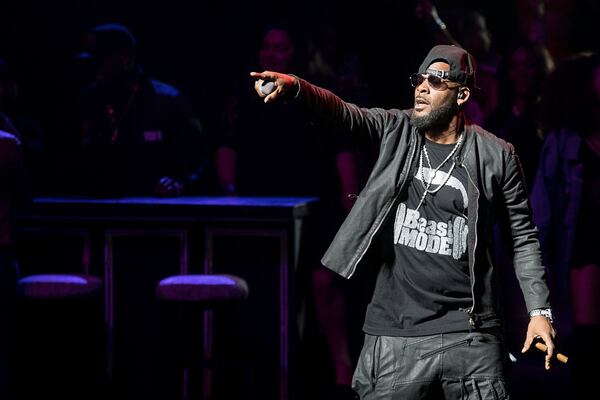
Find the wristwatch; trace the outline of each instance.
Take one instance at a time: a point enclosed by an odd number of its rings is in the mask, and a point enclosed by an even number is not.
[[[549,321],[551,323],[553,323],[553,316],[552,309],[550,308],[539,308],[531,311],[529,313],[530,318],[533,317],[538,316],[542,316],[546,317]]]

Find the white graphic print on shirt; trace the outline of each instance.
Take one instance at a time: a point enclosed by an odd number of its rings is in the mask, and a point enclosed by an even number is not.
[[[425,219],[418,210],[407,207],[405,203],[401,203],[398,207],[394,224],[394,244],[405,246],[429,253],[450,256],[458,260],[466,253],[468,229],[466,218],[461,216],[455,216],[447,221],[438,221]],[[468,204],[468,199],[465,187],[459,180],[452,176],[448,177],[446,172],[437,171],[432,182],[432,189],[446,180],[445,185],[459,191],[463,200],[463,206],[466,211]],[[433,172],[430,168],[423,168],[424,181],[429,182],[430,176]],[[415,177],[421,181],[421,173],[419,169]]]
[[[460,191],[463,201],[463,205],[464,209],[468,209],[468,199],[467,192],[463,184],[456,178],[452,176],[448,177],[448,175],[445,171],[438,170],[435,174],[432,183],[431,181],[432,187],[429,189],[433,189],[441,184],[446,180],[445,186],[451,187]],[[431,174],[435,173],[433,170],[427,167],[423,167],[423,175],[420,167],[416,174],[415,178],[422,181],[422,175],[426,181],[422,184],[429,182]]]

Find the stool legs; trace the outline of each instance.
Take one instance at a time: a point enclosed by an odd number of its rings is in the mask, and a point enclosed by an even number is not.
[[[189,400],[193,395],[193,384],[196,380],[192,373],[200,368],[202,386],[201,391],[204,400],[211,400],[213,396],[213,378],[212,374],[213,362],[212,350],[213,346],[212,337],[212,312],[217,308],[227,308],[227,304],[236,303],[247,298],[249,292],[247,282],[238,276],[222,274],[203,274],[191,275],[174,275],[163,279],[157,283],[156,290],[157,297],[177,306],[183,311],[183,319],[194,326],[201,320],[203,328],[202,342],[200,348],[195,348],[200,336],[193,333],[201,331],[190,329],[183,337],[187,340],[184,349],[190,358],[182,357],[184,363],[182,367],[182,400]]]

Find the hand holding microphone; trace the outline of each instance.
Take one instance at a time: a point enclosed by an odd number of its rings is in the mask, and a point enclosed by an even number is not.
[[[257,79],[255,83],[255,89],[258,95],[263,98],[265,103],[271,102],[279,98],[293,93],[297,94],[299,90],[299,84],[298,80],[295,76],[269,71],[265,71],[261,73],[253,72],[249,75]]]
[[[540,314],[531,316],[527,331],[526,338],[521,352],[524,353],[533,345],[538,341],[543,341],[546,347],[546,354],[544,358],[545,365],[545,369],[549,370],[551,366],[551,358],[556,357],[555,350],[555,345],[554,341],[556,333],[551,321],[551,313],[550,316]]]
[[[259,85],[259,89],[261,93],[265,96],[267,96],[272,93],[277,89],[276,83],[272,81],[261,81],[263,82]]]
[[[568,362],[568,357],[565,355],[561,353],[556,353],[554,355],[558,361],[559,361],[565,364]],[[539,350],[543,352],[547,352],[547,347],[544,343],[540,342],[535,342],[535,347]]]

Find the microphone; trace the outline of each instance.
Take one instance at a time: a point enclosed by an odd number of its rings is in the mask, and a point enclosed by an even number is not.
[[[264,95],[267,96],[272,93],[277,89],[277,84],[273,81],[263,81],[263,82],[259,87],[260,92]]]

